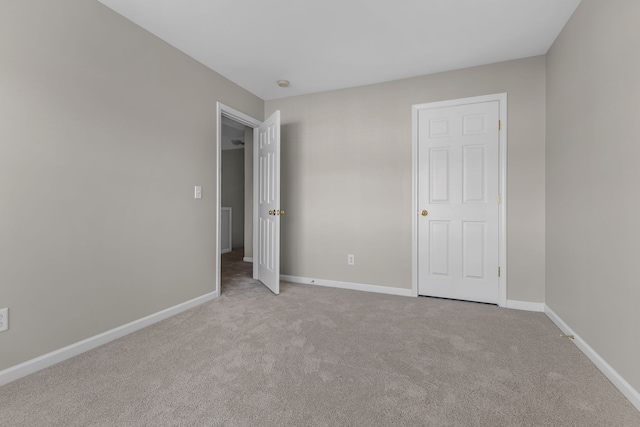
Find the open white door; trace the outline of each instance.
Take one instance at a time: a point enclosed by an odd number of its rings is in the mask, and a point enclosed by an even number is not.
[[[280,216],[285,212],[280,210],[280,111],[276,111],[258,127],[257,140],[254,144],[254,157],[257,161],[254,169],[255,173],[254,200],[257,212],[258,224],[254,248],[254,262],[257,262],[257,279],[273,292],[279,295],[280,237]]]

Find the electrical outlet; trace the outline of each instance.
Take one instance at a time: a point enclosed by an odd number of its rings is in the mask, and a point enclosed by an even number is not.
[[[348,265],[355,265],[355,255],[353,254],[348,254]]]
[[[9,327],[8,308],[2,308],[4,309],[0,309],[0,332],[7,331]]]

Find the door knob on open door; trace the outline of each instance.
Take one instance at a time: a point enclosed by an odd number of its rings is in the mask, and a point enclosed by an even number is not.
[[[422,216],[426,216],[428,215],[428,211],[426,210],[422,210],[421,213]]]
[[[275,215],[275,211],[273,210],[269,210],[268,214],[271,215]]]
[[[285,211],[284,210],[280,210],[279,213],[280,215],[284,215],[285,213]]]

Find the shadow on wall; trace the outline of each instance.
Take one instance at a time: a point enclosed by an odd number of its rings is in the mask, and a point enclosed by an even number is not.
[[[222,160],[221,164],[222,168],[221,174],[222,180],[221,184],[222,190],[221,199],[222,207],[232,207],[232,247],[235,249],[244,247],[244,194],[245,190],[244,185],[244,149],[230,149],[228,150],[222,150]]]
[[[307,258],[306,254],[300,252],[301,248],[295,247],[295,240],[303,241],[306,236],[299,236],[293,240],[291,230],[301,227],[295,227],[296,223],[303,220],[300,216],[302,209],[302,200],[290,197],[294,194],[300,194],[304,187],[304,182],[307,177],[304,172],[304,164],[301,160],[296,142],[300,140],[301,125],[296,123],[281,124],[281,207],[286,213],[281,222],[281,274],[292,274],[291,266],[303,264]]]

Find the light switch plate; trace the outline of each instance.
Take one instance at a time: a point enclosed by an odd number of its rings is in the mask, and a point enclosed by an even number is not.
[[[194,195],[195,199],[202,199],[202,187],[200,186],[195,186],[195,188]]]

